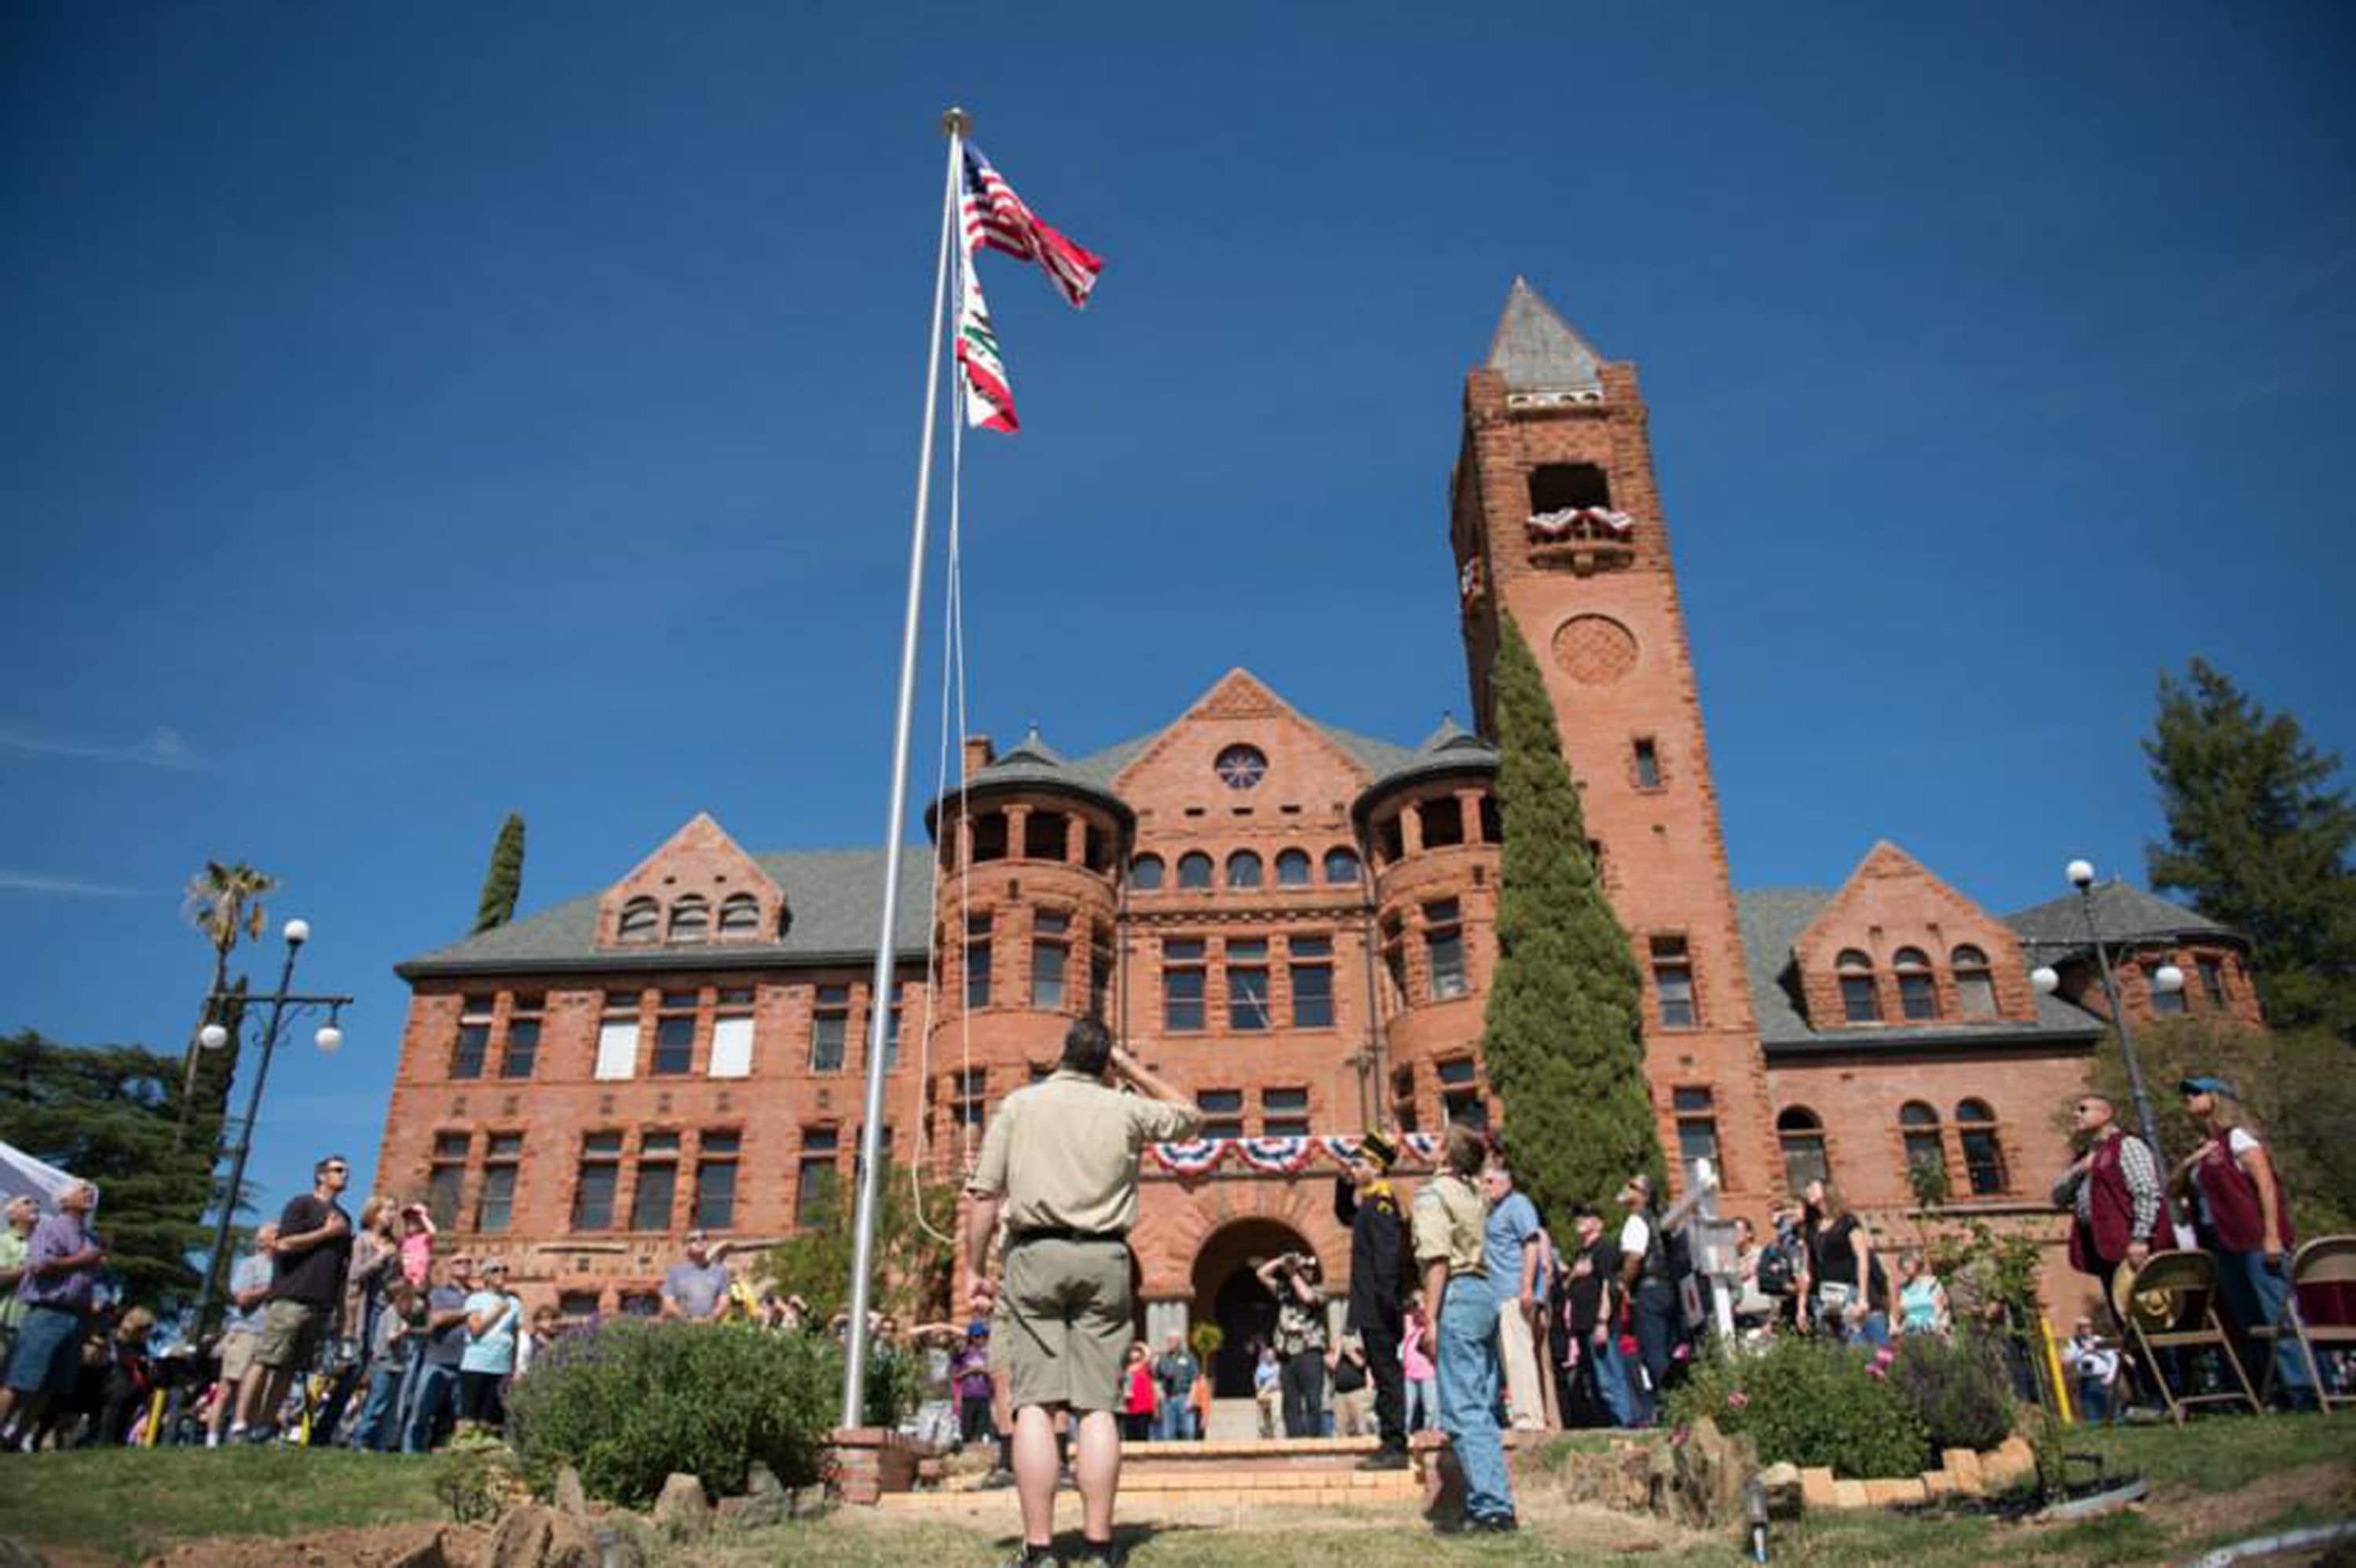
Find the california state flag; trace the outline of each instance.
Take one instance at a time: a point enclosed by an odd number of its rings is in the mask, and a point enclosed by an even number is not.
[[[1020,428],[1005,368],[979,281],[969,257],[958,269],[961,279],[960,301],[956,339],[956,357],[961,371],[967,424],[1012,433]]]

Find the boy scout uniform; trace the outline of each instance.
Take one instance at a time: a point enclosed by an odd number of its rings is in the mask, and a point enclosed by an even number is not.
[[[1002,1198],[1003,1270],[991,1356],[1008,1364],[1012,1406],[1064,1404],[1077,1412],[1119,1410],[1122,1363],[1134,1333],[1129,1232],[1136,1221],[1138,1163],[1144,1143],[1192,1136],[1203,1125],[1200,1109],[1117,1091],[1091,1075],[1063,1071],[1005,1097],[988,1126],[969,1192]]]
[[[1486,1194],[1477,1183],[1445,1170],[1425,1182],[1416,1196],[1412,1209],[1414,1249],[1419,1268],[1444,1257],[1451,1280],[1464,1275],[1485,1275],[1484,1235],[1488,1206]],[[1427,1310],[1437,1311],[1440,1303],[1427,1303]]]

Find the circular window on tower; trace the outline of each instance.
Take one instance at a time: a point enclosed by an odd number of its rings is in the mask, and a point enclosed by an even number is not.
[[[1251,745],[1239,743],[1225,748],[1215,761],[1215,769],[1221,780],[1231,789],[1248,790],[1256,786],[1265,776],[1267,763],[1264,753]]]

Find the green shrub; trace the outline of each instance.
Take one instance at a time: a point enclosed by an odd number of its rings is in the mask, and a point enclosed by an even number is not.
[[[1997,1347],[1985,1337],[1966,1336],[1952,1340],[1933,1334],[1903,1336],[1888,1371],[1888,1381],[1906,1397],[1924,1424],[1933,1451],[1960,1447],[1985,1451],[2002,1442],[2012,1431],[2012,1404],[2008,1383]]]
[[[589,1495],[631,1506],[650,1504],[672,1471],[694,1473],[717,1495],[741,1491],[749,1463],[759,1459],[789,1487],[819,1480],[823,1445],[840,1414],[842,1349],[830,1339],[736,1326],[623,1319],[559,1339],[516,1383],[509,1401],[509,1435],[531,1486],[545,1492],[563,1465],[575,1466]],[[894,1425],[901,1413],[902,1381],[886,1372],[870,1377],[867,1418],[872,1424]]]
[[[1899,1389],[1877,1371],[1870,1355],[1816,1339],[1785,1339],[1755,1355],[1697,1361],[1685,1383],[1670,1392],[1666,1411],[1669,1425],[1682,1427],[1708,1414],[1726,1432],[1751,1434],[1763,1463],[1788,1461],[1803,1467],[1827,1466],[1845,1477],[1866,1478],[1913,1476],[1923,1470],[1931,1455],[1925,1424]]]
[[[462,1426],[445,1447],[444,1467],[434,1481],[434,1492],[459,1523],[485,1522],[498,1519],[509,1507],[530,1497],[515,1454],[507,1444],[481,1430]]]

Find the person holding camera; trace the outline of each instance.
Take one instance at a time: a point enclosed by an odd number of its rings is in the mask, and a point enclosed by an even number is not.
[[[993,1358],[1006,1362],[1014,1413],[1013,1466],[1025,1538],[1016,1564],[1052,1563],[1055,1495],[1058,1476],[1055,1418],[1067,1413],[1076,1433],[1075,1474],[1083,1509],[1084,1563],[1110,1563],[1112,1511],[1120,1463],[1121,1371],[1132,1336],[1132,1262],[1126,1238],[1138,1215],[1138,1165],[1145,1143],[1194,1136],[1203,1116],[1191,1097],[1146,1069],[1113,1040],[1101,1019],[1076,1020],[1066,1032],[1058,1072],[1004,1098],[991,1121],[966,1191],[970,1199],[964,1238],[968,1302],[977,1317],[997,1312]],[[987,1266],[1002,1211],[1006,1224],[1002,1281],[992,1283]]]
[[[1279,1307],[1274,1340],[1281,1364],[1281,1392],[1284,1434],[1288,1437],[1316,1437],[1323,1435],[1326,1335],[1321,1264],[1312,1253],[1286,1253],[1267,1260],[1255,1271],[1262,1285],[1277,1296]]]

